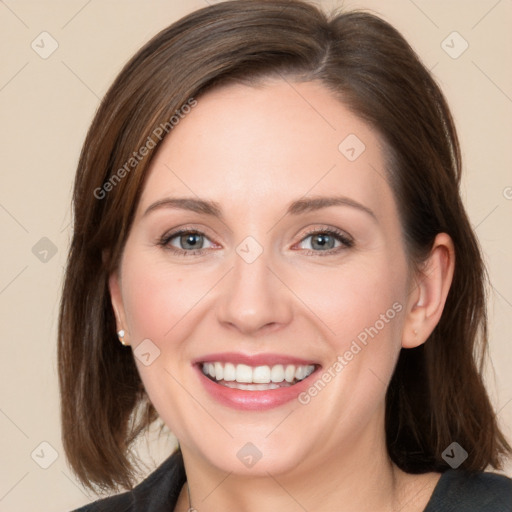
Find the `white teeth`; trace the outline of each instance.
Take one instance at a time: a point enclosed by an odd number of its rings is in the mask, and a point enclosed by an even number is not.
[[[251,367],[247,365],[241,364],[236,365],[236,375],[235,380],[240,383],[252,383],[253,371]],[[221,380],[216,376],[216,380]]]
[[[283,386],[274,383],[262,384],[246,384],[234,382],[224,382],[223,385],[230,388],[237,389],[253,391],[259,391],[273,389],[278,389]]]
[[[235,366],[231,363],[226,363],[224,367],[224,381],[235,381],[236,377],[236,371]]]
[[[295,376],[295,366],[293,365],[287,365],[285,371],[285,379],[287,382],[291,382],[294,380]]]
[[[305,367],[298,366],[296,369],[295,374],[295,378],[298,380],[302,380],[305,376]]]
[[[214,366],[215,368],[215,378],[218,380],[222,380],[223,378],[223,365],[221,364],[222,363],[216,362]]]
[[[272,367],[271,372],[271,381],[274,383],[278,383],[283,381],[285,376],[284,372],[284,368],[283,365],[276,365]]]
[[[269,383],[271,379],[271,371],[270,367],[266,366],[259,366],[255,368],[254,367],[253,372],[252,381],[255,383]]]
[[[244,364],[239,364],[215,362],[213,363],[202,363],[202,370],[204,374],[209,376],[217,381],[223,381],[222,383],[228,387],[235,387],[239,389],[259,390],[264,389],[274,389],[282,386],[275,386],[275,384],[287,385],[304,379],[310,375],[315,369],[315,365],[286,365],[278,364],[271,367],[266,365],[261,365],[256,367],[252,367]],[[247,385],[239,387],[236,383]]]

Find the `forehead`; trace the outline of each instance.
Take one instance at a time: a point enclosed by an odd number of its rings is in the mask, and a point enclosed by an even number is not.
[[[257,86],[231,85],[213,90],[198,98],[198,104],[173,130],[161,145],[152,163],[141,200],[141,208],[161,197],[179,195],[193,195],[218,201],[270,207],[268,196],[272,196],[272,204],[287,202],[310,193],[314,195],[340,193],[359,201],[373,203],[376,209],[385,209],[387,200],[393,201],[385,177],[384,147],[377,133],[349,110],[319,82],[297,83],[276,79]]]

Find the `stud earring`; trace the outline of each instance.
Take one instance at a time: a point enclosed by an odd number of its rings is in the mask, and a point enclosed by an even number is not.
[[[418,333],[418,331],[417,330],[413,330],[414,335],[416,336]]]
[[[117,334],[120,342],[123,346],[127,346],[130,344],[125,343],[123,339],[125,335],[125,331],[122,329],[117,332]]]

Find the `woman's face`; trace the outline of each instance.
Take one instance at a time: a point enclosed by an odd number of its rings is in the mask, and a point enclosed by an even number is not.
[[[232,85],[207,93],[163,142],[153,161],[122,258],[119,274],[110,279],[113,302],[148,395],[159,414],[178,439],[186,455],[227,472],[258,474],[305,470],[331,456],[367,451],[369,457],[383,441],[385,392],[400,350],[405,311],[410,300],[410,279],[396,204],[386,178],[384,148],[376,132],[349,111],[319,83],[268,82],[258,87]]]

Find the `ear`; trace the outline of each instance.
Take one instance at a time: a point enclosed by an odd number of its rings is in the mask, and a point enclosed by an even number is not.
[[[125,337],[128,336],[126,319],[122,297],[120,279],[118,272],[116,270],[109,278],[109,289],[112,306],[115,314],[116,320],[116,331],[125,330]],[[122,343],[127,345],[126,340]]]
[[[414,277],[407,303],[407,307],[402,338],[402,347],[407,348],[415,348],[426,341],[440,320],[452,281],[455,265],[455,254],[453,242],[450,236],[445,233],[440,233],[435,238],[432,249],[419,274]]]

